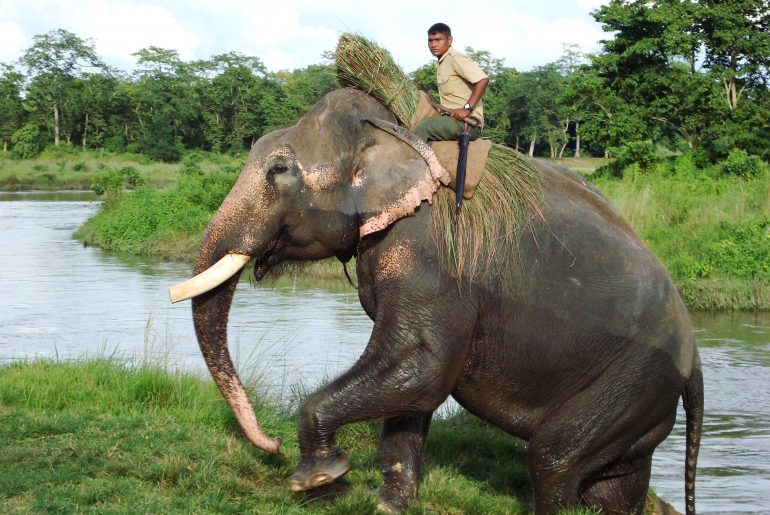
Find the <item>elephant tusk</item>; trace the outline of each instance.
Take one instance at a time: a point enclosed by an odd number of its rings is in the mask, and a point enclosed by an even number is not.
[[[242,269],[251,258],[247,255],[233,253],[225,255],[218,262],[199,274],[183,282],[169,288],[169,296],[172,304],[192,298],[209,291],[218,286],[237,273]]]

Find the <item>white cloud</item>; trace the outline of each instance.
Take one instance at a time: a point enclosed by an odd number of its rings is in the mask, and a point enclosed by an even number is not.
[[[587,12],[589,12],[609,2],[609,0],[576,0],[576,2],[579,7]]]
[[[182,59],[189,60],[196,58],[196,50],[200,43],[198,36],[186,29],[167,8],[147,3],[136,3],[125,1],[111,1],[91,0],[73,5],[74,12],[72,22],[73,31],[82,37],[93,38],[99,54],[109,62],[122,62],[131,66],[135,61],[131,55],[142,48],[153,46],[177,50]]]
[[[27,43],[27,39],[24,34],[22,29],[16,24],[12,22],[2,22],[0,25],[0,62],[10,63],[17,60],[25,49]]]
[[[161,0],[1,0],[0,9],[0,60],[15,60],[31,42],[32,36],[58,28],[70,30],[83,38],[93,38],[98,54],[109,63],[129,72],[136,63],[131,53],[151,45],[177,50],[184,60],[200,59],[232,51],[258,56],[270,70],[293,69],[321,62],[321,52],[334,49],[339,34],[346,31],[358,32],[384,45],[407,72],[432,60],[426,48],[426,28],[435,21],[444,21],[453,27],[456,47],[490,51],[493,57],[504,59],[506,64],[523,71],[558,59],[562,53],[562,43],[577,43],[585,51],[596,51],[598,40],[606,36],[588,13],[605,1],[599,0],[487,0],[481,5],[468,6],[467,0],[446,0],[441,6],[442,14],[437,14],[433,5],[412,0],[389,0],[384,4],[358,0]],[[470,7],[477,13],[468,17]]]
[[[270,9],[263,9],[257,2],[240,13],[238,20],[233,20],[236,24],[238,47],[233,49],[245,54],[258,56],[270,70],[293,69],[321,62],[321,51],[334,48],[338,35],[333,28],[315,24],[303,24],[300,20],[300,10],[291,2],[285,2]]]

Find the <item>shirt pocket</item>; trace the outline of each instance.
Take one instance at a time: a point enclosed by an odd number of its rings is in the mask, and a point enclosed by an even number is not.
[[[446,90],[450,82],[451,78],[449,75],[445,75],[447,76],[437,76],[437,85],[440,92],[444,93]]]

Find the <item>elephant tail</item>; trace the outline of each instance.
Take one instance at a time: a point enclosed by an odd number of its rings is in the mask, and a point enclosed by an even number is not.
[[[704,409],[704,391],[701,361],[696,347],[692,371],[685,387],[683,395],[683,403],[686,416],[686,452],[685,475],[685,498],[687,515],[695,515],[695,489],[696,469],[700,443]]]

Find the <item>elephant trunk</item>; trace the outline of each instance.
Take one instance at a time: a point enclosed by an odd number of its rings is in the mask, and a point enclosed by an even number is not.
[[[231,276],[219,285],[208,291],[199,294],[192,299],[194,325],[199,344],[207,366],[215,382],[234,414],[240,426],[249,440],[259,448],[274,454],[280,454],[280,439],[267,436],[262,429],[258,421],[245,389],[238,376],[229,353],[227,342],[227,325],[230,307],[244,261]],[[216,246],[203,244],[194,270],[199,274],[211,268],[218,256],[208,249]],[[212,235],[207,234],[204,241]]]

